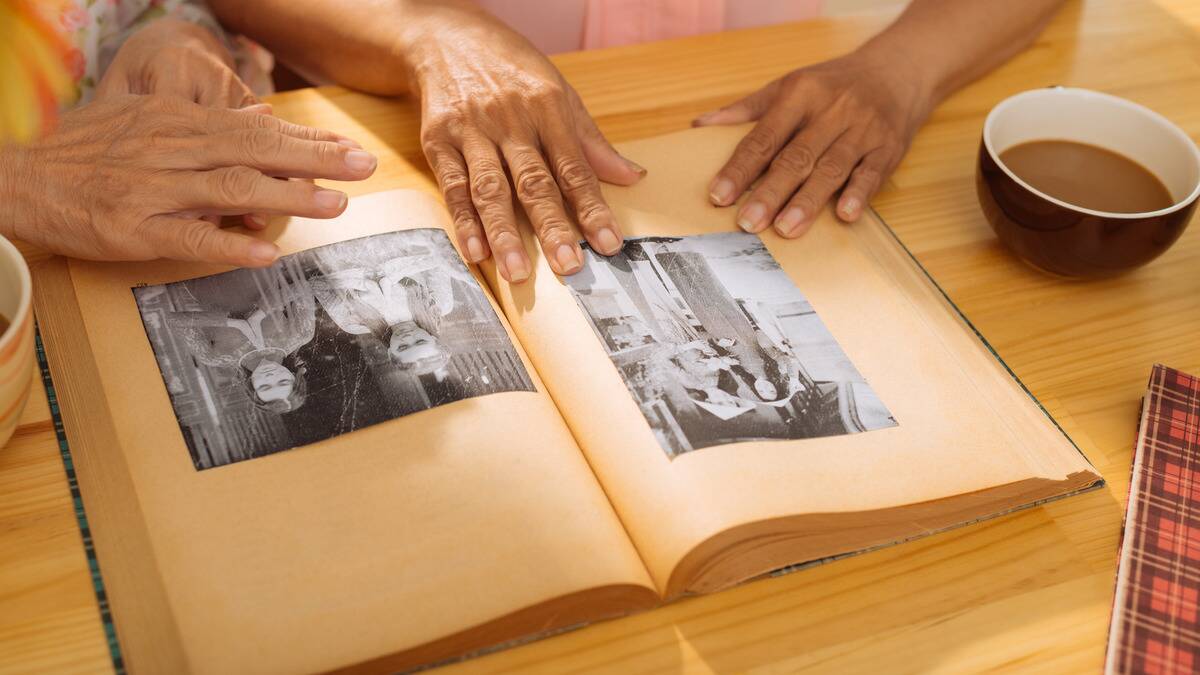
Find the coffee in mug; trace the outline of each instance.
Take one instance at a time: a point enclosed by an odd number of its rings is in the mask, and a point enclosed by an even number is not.
[[[1033,188],[1070,204],[1092,210],[1119,213],[1134,213],[1151,212],[1170,207],[1174,201],[1163,181],[1139,163],[1117,152],[1089,144],[1066,140],[1035,140],[1016,145],[1000,153],[1000,159],[1009,169]]]
[[[985,216],[1000,240],[1025,261],[1042,270],[1060,275],[1089,277],[1113,275],[1144,265],[1166,251],[1184,232],[1200,199],[1200,151],[1186,133],[1156,112],[1120,97],[1082,89],[1054,87],[1020,93],[1001,102],[989,114],[984,125],[977,165],[977,193]]]

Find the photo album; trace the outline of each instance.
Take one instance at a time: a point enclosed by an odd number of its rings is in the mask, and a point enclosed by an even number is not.
[[[524,285],[504,283],[491,263],[467,266],[456,251],[448,214],[433,192],[396,190],[357,197],[336,221],[280,220],[268,232],[286,253],[268,269],[238,269],[167,261],[121,264],[55,259],[35,271],[39,326],[123,659],[131,671],[212,673],[414,669],[462,658],[739,584],[785,569],[910,540],[1102,485],[1094,468],[872,212],[852,226],[827,215],[795,241],[737,231],[731,210],[710,206],[704,189],[745,129],[702,128],[621,145],[650,172],[638,186],[603,188],[627,241],[611,258],[585,248],[585,268],[569,278],[554,275],[525,227],[534,273]]]

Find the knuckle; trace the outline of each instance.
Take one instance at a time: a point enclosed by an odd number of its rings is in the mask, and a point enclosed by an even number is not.
[[[810,191],[802,191],[793,198],[791,205],[798,207],[806,214],[814,214],[819,210],[822,205],[818,203]]]
[[[552,200],[557,193],[557,187],[550,173],[541,167],[524,170],[519,173],[515,184],[518,197],[522,202]]]
[[[740,145],[743,153],[752,157],[764,159],[773,156],[777,149],[777,144],[772,134],[759,128],[749,133],[743,140]]]
[[[269,130],[260,128],[246,132],[242,140],[244,150],[251,158],[273,158],[282,153],[284,144],[282,135]]]
[[[522,240],[513,228],[501,226],[495,226],[488,229],[487,236],[492,247],[496,250],[520,250],[523,246]]]
[[[565,190],[573,192],[589,189],[596,183],[595,174],[585,160],[576,156],[559,160],[556,167],[557,174]]]
[[[421,139],[423,144],[430,144],[452,138],[456,138],[461,127],[461,120],[458,115],[443,113],[430,113],[423,122],[421,132]]]
[[[844,179],[848,173],[845,162],[840,158],[827,157],[818,162],[815,170],[823,178],[833,181],[838,181]]]
[[[739,185],[747,185],[751,183],[755,176],[749,167],[742,161],[735,160],[730,162],[720,173],[721,176],[730,180]]]
[[[596,201],[583,206],[577,210],[577,217],[581,226],[585,229],[595,229],[607,225],[611,222],[611,211],[604,203]]]
[[[778,190],[767,184],[766,180],[755,189],[754,193],[750,199],[753,201],[759,201],[769,206],[776,206],[783,202],[783,197]]]
[[[483,202],[499,202],[509,195],[508,183],[504,174],[498,168],[490,167],[476,172],[470,178],[471,191],[476,200]]]
[[[455,167],[454,169],[444,169],[438,172],[438,179],[445,199],[448,204],[469,204],[471,200],[471,193],[468,179],[465,173]]]
[[[556,213],[547,214],[540,219],[536,219],[536,228],[539,239],[548,242],[561,240],[565,241],[573,239],[571,226],[561,214]]]
[[[455,231],[464,236],[466,236],[474,233],[479,229],[479,225],[473,213],[464,208],[457,208],[453,210],[452,218]]]
[[[180,248],[186,254],[193,256],[200,256],[210,251],[213,243],[213,237],[216,232],[216,228],[198,223],[182,229],[180,233]]]
[[[815,156],[812,150],[806,145],[797,144],[787,148],[773,160],[772,166],[788,174],[805,174],[811,170],[815,161]]]
[[[867,166],[860,166],[855,172],[855,179],[860,182],[867,185],[876,185],[880,183],[882,179],[882,172],[873,167]]]
[[[345,165],[344,158],[348,151],[346,147],[327,141],[318,141],[314,143],[313,153],[317,165],[328,167],[341,167]]]
[[[557,105],[566,99],[566,95],[565,88],[560,84],[553,82],[543,81],[529,87],[526,95],[528,99],[536,104],[543,106]]]
[[[253,201],[260,173],[247,167],[232,167],[212,173],[212,187],[216,196],[221,202],[236,207],[247,206]]]

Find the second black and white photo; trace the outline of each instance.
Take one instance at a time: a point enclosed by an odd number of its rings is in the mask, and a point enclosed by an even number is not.
[[[583,271],[565,280],[667,456],[672,457],[706,447],[753,440],[798,439],[854,433],[895,426],[896,420],[843,351],[809,303],[758,238],[746,232],[684,237],[650,237],[628,240],[620,253],[606,258],[585,247],[587,261]]]

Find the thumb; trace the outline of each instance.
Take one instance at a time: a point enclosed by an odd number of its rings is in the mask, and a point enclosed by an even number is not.
[[[766,86],[739,100],[720,109],[702,114],[692,121],[692,125],[697,127],[715,125],[732,125],[744,123],[759,119],[766,111],[774,99],[778,89],[778,81],[774,81]]]
[[[151,249],[157,256],[176,260],[212,262],[249,267],[263,267],[272,264],[279,257],[279,249],[272,243],[256,239],[246,235],[224,230],[205,220],[167,217],[161,217],[146,232]]]
[[[577,93],[571,88],[569,95],[576,128],[584,155],[599,179],[608,183],[626,186],[635,184],[646,174],[646,170],[635,162],[621,155],[607,140],[583,105]]]

